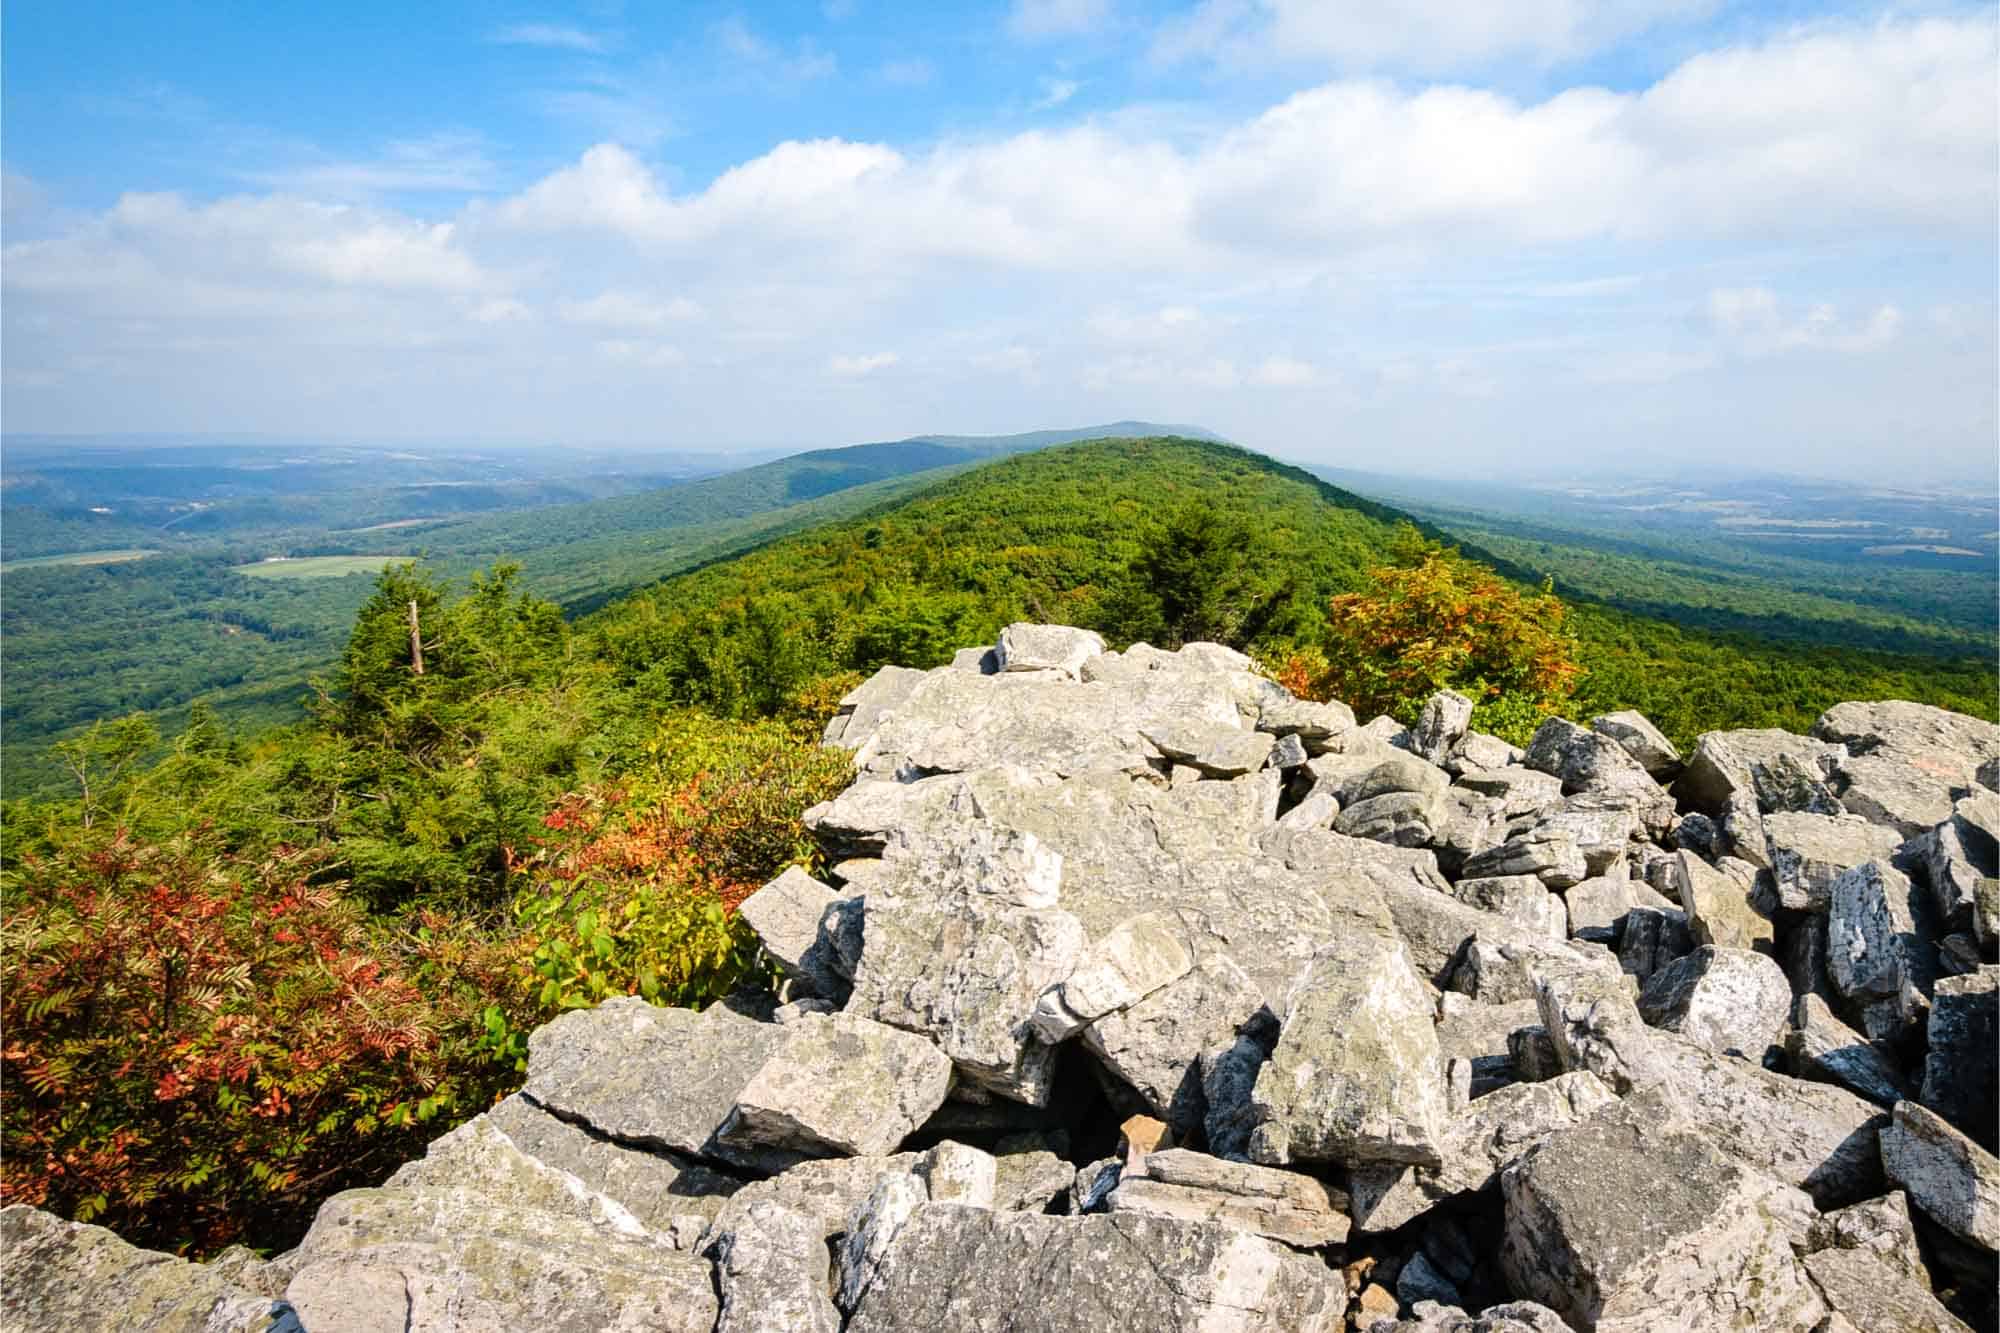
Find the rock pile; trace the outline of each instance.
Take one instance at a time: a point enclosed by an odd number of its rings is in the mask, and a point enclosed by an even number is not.
[[[1379,1333],[1698,1329],[1882,1330],[1993,1327],[2000,1207],[1995,1098],[2000,727],[1909,703],[1843,703],[1802,738],[1773,730],[1709,733],[1685,756],[1639,714],[1545,723],[1525,751],[1469,730],[1470,700],[1440,694],[1411,730],[1291,696],[1220,645],[1113,652],[1081,630],[1023,624],[933,672],[886,668],[845,699],[826,740],[854,752],[856,782],[806,820],[829,854],[825,879],[789,870],[742,907],[785,984],[696,1014],[625,1000],[565,1016],[533,1035],[527,1086],[376,1188],[337,1195],[291,1254],[190,1265],[24,1208],[6,1210],[6,1328],[955,1330],[1374,1330]]]

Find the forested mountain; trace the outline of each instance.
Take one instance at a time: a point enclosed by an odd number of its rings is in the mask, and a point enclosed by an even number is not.
[[[687,480],[700,460],[675,454],[645,470],[627,454],[594,455],[543,465],[534,479],[506,481],[531,465],[512,453],[428,455],[331,447],[271,462],[271,452],[229,447],[98,448],[76,455],[37,441],[9,451],[8,551],[85,551],[127,541],[134,549],[99,563],[87,554],[7,567],[1,610],[8,674],[3,784],[10,796],[61,785],[47,747],[95,720],[145,709],[169,736],[182,730],[191,701],[203,698],[229,722],[254,727],[298,719],[309,676],[331,665],[380,565],[413,556],[456,578],[501,559],[520,563],[525,587],[579,612],[679,570],[727,557],[760,541],[883,502],[949,470],[1080,438],[1152,428],[1122,422],[1117,426],[990,437],[931,437],[811,451],[733,472]]]

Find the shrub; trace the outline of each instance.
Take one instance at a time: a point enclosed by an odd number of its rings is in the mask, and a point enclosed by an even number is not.
[[[460,1046],[468,1016],[438,1004],[335,890],[307,884],[320,856],[282,851],[256,862],[230,859],[194,837],[147,845],[120,834],[19,861],[7,871],[0,937],[9,959],[3,998],[6,1156],[0,1164],[0,1197],[107,1224],[141,1244],[206,1251],[238,1239],[262,1248],[286,1242],[302,1229],[319,1197],[407,1158],[452,1112],[485,1104],[494,1076]]]

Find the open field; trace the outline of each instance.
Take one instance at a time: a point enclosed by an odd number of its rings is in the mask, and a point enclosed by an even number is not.
[[[0,571],[9,571],[20,568],[56,565],[98,565],[123,563],[142,559],[160,553],[153,548],[123,548],[76,552],[22,559],[0,564]]]
[[[392,563],[412,558],[401,554],[380,554],[361,556],[332,556],[270,559],[236,567],[235,572],[252,578],[331,578],[360,573],[373,574]]]

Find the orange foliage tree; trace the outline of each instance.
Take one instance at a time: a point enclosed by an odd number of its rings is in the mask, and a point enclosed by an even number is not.
[[[1346,701],[1363,717],[1385,713],[1408,723],[1436,691],[1453,688],[1475,699],[1487,729],[1518,736],[1570,699],[1583,672],[1576,659],[1578,645],[1565,626],[1566,606],[1548,589],[1528,592],[1447,547],[1432,543],[1407,524],[1399,535],[1396,563],[1371,570],[1369,588],[1331,598],[1325,646],[1297,651],[1276,670],[1279,681],[1301,696]]]

